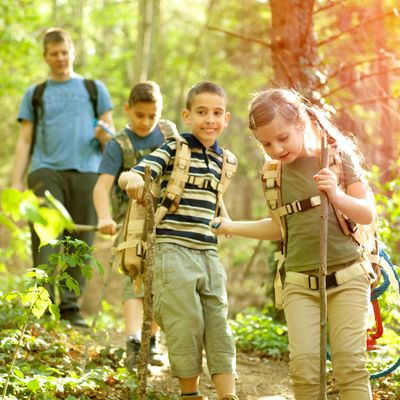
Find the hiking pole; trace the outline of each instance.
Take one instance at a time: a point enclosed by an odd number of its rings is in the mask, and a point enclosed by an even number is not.
[[[319,400],[326,400],[326,363],[327,319],[327,300],[326,287],[327,265],[327,251],[328,229],[328,221],[329,205],[328,198],[325,192],[321,191],[321,216],[320,243],[320,257],[319,280],[320,308],[320,385]],[[321,143],[321,168],[328,168],[328,150],[326,134],[322,128]]]
[[[147,364],[149,353],[151,331],[153,316],[153,300],[152,296],[153,272],[152,268],[154,260],[155,228],[155,218],[153,197],[151,193],[151,174],[150,167],[146,166],[144,178],[145,182],[144,191],[144,201],[146,209],[146,215],[145,224],[143,232],[143,242],[147,244],[147,252],[146,250],[143,266],[143,273],[144,277],[143,281],[144,287],[143,310],[143,321],[141,337],[141,345],[139,355],[138,369],[139,381],[137,392],[138,400],[146,400],[147,380]]]

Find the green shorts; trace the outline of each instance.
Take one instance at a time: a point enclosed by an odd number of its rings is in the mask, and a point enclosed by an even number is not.
[[[143,282],[140,287],[140,288],[136,293],[134,289],[135,282],[128,276],[124,275],[123,279],[122,300],[123,303],[130,299],[143,299],[144,295],[144,289]]]
[[[226,287],[226,274],[224,268],[220,262],[216,250],[193,250],[174,244],[160,243],[155,246],[154,283],[154,316],[156,321],[164,331],[169,355],[171,373],[173,377],[187,378],[200,375],[202,371],[202,352],[204,347],[206,353],[208,368],[211,376],[215,374],[224,373],[235,374],[236,370],[234,338],[227,320],[228,306]]]

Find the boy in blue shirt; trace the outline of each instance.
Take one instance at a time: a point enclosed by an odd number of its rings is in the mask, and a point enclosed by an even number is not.
[[[46,33],[43,41],[44,59],[51,71],[42,96],[42,106],[38,112],[40,116],[35,128],[35,112],[32,101],[36,85],[31,86],[24,95],[17,119],[21,123],[20,134],[16,147],[15,161],[12,173],[12,186],[20,190],[26,189],[24,180],[29,164],[28,187],[42,198],[48,189],[65,207],[76,224],[96,225],[96,215],[92,200],[92,191],[97,179],[97,172],[102,155],[101,149],[110,136],[98,128],[92,128],[95,115],[94,105],[99,119],[112,126],[112,103],[106,87],[98,80],[94,81],[97,94],[97,104],[93,105],[82,77],[74,73],[73,66],[75,55],[74,45],[69,34],[61,28],[51,28]],[[60,291],[60,302],[59,306],[61,319],[69,320],[75,326],[88,326],[80,314],[79,296],[66,288]],[[35,267],[41,264],[47,264],[49,255],[61,250],[48,245],[39,249],[40,240],[31,225],[32,249],[33,263]],[[67,271],[78,283],[82,294],[85,284],[85,280],[79,268],[71,268]],[[94,232],[76,232],[68,235],[86,242],[90,247],[93,243]],[[54,288],[49,288],[51,299],[55,299]]]
[[[200,187],[190,183],[186,183],[178,209],[174,213],[168,212],[156,228],[156,240],[154,274],[154,317],[165,333],[172,376],[178,377],[183,400],[199,400],[204,398],[199,392],[199,378],[202,371],[202,351],[204,346],[206,352],[208,368],[216,389],[219,400],[238,400],[235,394],[235,349],[233,336],[227,320],[228,306],[225,282],[226,278],[225,270],[219,261],[217,251],[217,238],[211,231],[209,225],[214,216],[218,201],[217,191],[213,189],[221,183],[222,153],[216,139],[228,124],[231,115],[226,110],[226,94],[222,88],[210,82],[200,82],[191,88],[187,97],[186,108],[183,112],[183,120],[191,129],[191,133],[183,133],[182,137],[186,140],[191,150],[189,177],[198,178],[209,183]],[[138,200],[143,197],[143,175],[145,166],[150,166],[153,180],[160,178],[161,190],[161,198],[170,178],[176,152],[177,141],[171,140],[145,158],[129,172],[124,172],[119,179],[119,184],[131,198]]]
[[[117,230],[117,223],[122,221],[115,221],[114,218],[123,217],[119,209],[118,215],[111,215],[110,198],[111,190],[115,198],[122,198],[124,202],[128,204],[128,196],[116,185],[116,181],[125,166],[131,168],[145,156],[160,146],[165,139],[162,129],[166,121],[160,119],[162,108],[162,95],[158,84],[152,81],[146,81],[137,84],[132,88],[128,101],[124,107],[129,122],[120,136],[127,135],[124,140],[116,138],[107,143],[99,170],[99,177],[94,189],[93,198],[98,218],[98,228],[101,233],[113,235]],[[125,277],[122,297],[127,341],[125,365],[130,371],[137,366],[138,356],[140,348],[141,331],[143,320],[143,286],[140,293],[134,293],[132,282],[129,277]],[[162,365],[162,360],[157,345],[157,338],[160,327],[153,321],[149,362],[153,365]],[[130,165],[124,166],[124,151],[130,151],[132,147],[133,155],[129,161]],[[125,139],[130,141],[131,148],[126,149]]]

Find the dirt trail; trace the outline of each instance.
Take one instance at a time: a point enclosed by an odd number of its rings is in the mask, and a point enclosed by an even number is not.
[[[237,371],[238,375],[237,388],[238,395],[241,400],[294,400],[288,377],[288,364],[284,361],[276,361],[239,352],[237,356]],[[248,281],[255,286],[249,286],[244,289],[241,281],[232,279],[228,291],[230,295],[230,307],[235,310],[243,310],[249,305],[261,307],[265,299],[265,289],[259,285],[260,279],[259,275]],[[150,367],[151,374],[148,378],[148,382],[153,386],[156,391],[162,391],[168,393],[179,393],[178,383],[176,379],[171,378],[165,348],[164,367]],[[95,274],[89,282],[83,297],[83,312],[90,314],[95,313],[103,283],[99,276]],[[112,278],[105,294],[105,300],[121,313],[120,294],[123,276],[118,271],[113,271]],[[110,253],[111,241],[104,238],[98,237],[95,244],[95,256],[107,270]],[[214,387],[207,373],[203,373],[200,384],[201,392],[211,400],[217,400]],[[108,340],[111,345],[125,349],[125,334],[115,331]],[[327,399],[332,400],[336,399],[336,395],[329,395]],[[203,370],[208,371],[204,361]],[[255,276],[260,272],[254,271]]]

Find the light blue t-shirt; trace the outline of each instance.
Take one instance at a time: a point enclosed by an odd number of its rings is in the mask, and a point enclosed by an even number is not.
[[[123,156],[121,147],[114,139],[107,142],[99,169],[99,174],[105,173],[110,175],[117,176],[121,171],[123,167]],[[164,140],[165,140],[157,124],[154,129],[150,134],[145,137],[139,137],[132,131],[128,125],[127,125],[124,130],[131,142],[135,152],[140,152],[146,150],[150,153],[163,144]],[[137,162],[140,162],[144,155],[137,157]]]
[[[72,78],[64,82],[60,82],[49,79],[43,95],[43,118],[41,118],[37,127],[36,136],[30,168],[30,172],[42,168],[49,168],[55,170],[68,170],[72,169],[82,172],[90,172],[97,173],[102,156],[100,149],[94,138],[95,134],[93,124],[94,112],[90,97],[81,76],[74,74]],[[21,103],[18,116],[18,121],[26,120],[34,122],[32,102],[33,91],[36,85],[32,85],[26,92]],[[96,80],[95,82],[98,94],[97,111],[99,116],[112,109],[112,103],[108,92],[104,84]]]

